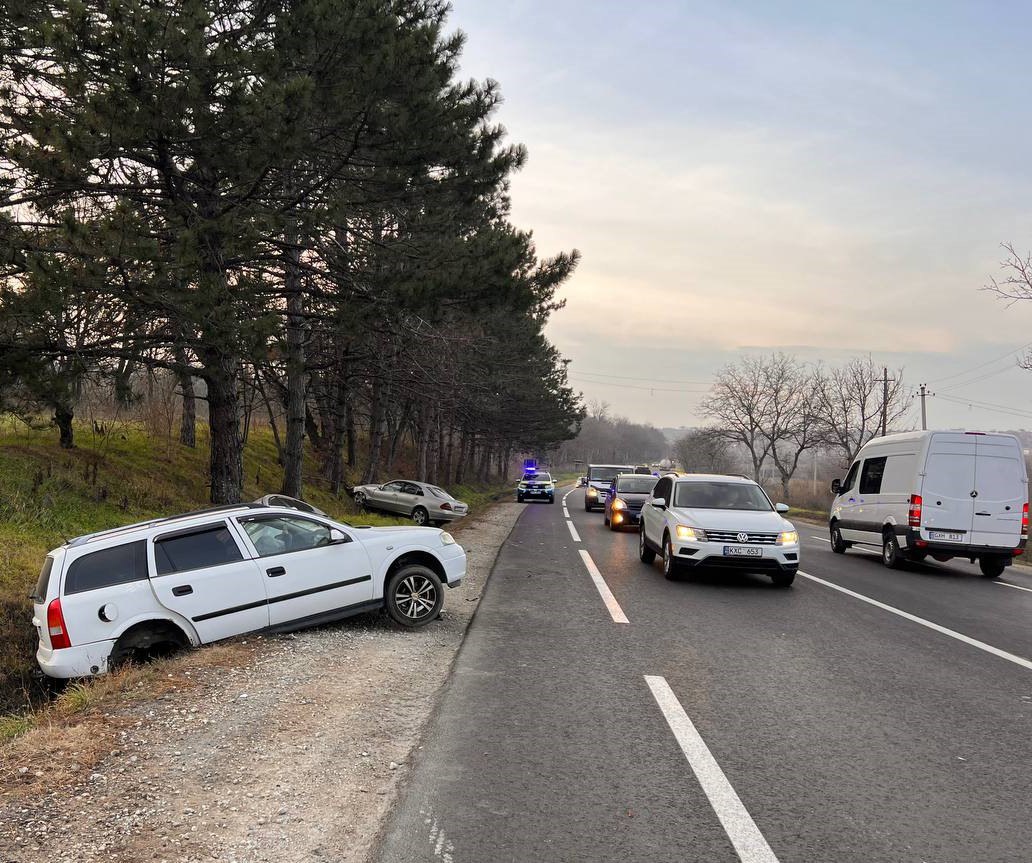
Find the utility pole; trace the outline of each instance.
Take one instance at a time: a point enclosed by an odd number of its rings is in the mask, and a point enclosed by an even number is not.
[[[934,396],[934,393],[928,392],[926,384],[921,384],[919,393],[918,394],[921,400],[921,408],[922,430],[927,430],[926,399],[929,396]]]
[[[889,378],[887,366],[883,368],[883,388],[882,423],[882,436],[886,436],[887,432],[887,405],[889,394],[889,383],[896,378]]]

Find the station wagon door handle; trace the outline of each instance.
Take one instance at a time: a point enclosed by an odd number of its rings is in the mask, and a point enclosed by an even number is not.
[[[185,596],[193,593],[193,589],[191,585],[179,585],[172,588],[172,594],[175,596]]]
[[[269,577],[276,577],[285,575],[286,571],[285,567],[280,566],[267,569],[267,573]]]

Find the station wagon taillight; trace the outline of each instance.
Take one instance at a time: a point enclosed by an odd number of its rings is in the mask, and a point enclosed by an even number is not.
[[[49,603],[47,610],[47,624],[50,641],[53,649],[63,649],[71,647],[70,638],[65,623],[59,597]]]
[[[1025,502],[1023,506],[1021,525],[1021,537],[1027,537],[1029,525],[1029,503]]]
[[[908,516],[908,523],[910,527],[917,528],[921,527],[922,509],[922,496],[914,494],[910,498]]]

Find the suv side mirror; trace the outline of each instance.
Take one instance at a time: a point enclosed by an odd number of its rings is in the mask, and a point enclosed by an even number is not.
[[[330,544],[343,544],[351,541],[349,536],[338,528],[330,528]]]
[[[654,498],[651,502],[654,508],[661,509],[666,509],[666,500],[663,498]]]
[[[841,484],[841,480],[836,478],[832,481],[831,485],[831,489],[832,493],[837,495],[842,491]]]
[[[779,513],[787,513],[790,509],[789,505],[782,503],[777,503],[775,506],[775,510]]]

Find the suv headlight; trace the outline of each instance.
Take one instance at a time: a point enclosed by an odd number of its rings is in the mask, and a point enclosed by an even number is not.
[[[705,531],[701,529],[679,524],[676,528],[677,539],[683,540],[703,542],[707,541],[707,537]]]
[[[593,487],[589,487],[586,493],[588,497],[597,497],[598,493],[597,489]]]
[[[612,505],[612,509],[617,510],[622,510],[626,508],[626,504],[620,499],[618,498],[613,501]]]
[[[518,487],[519,489],[524,490],[527,488],[527,484],[522,482],[521,482]]]
[[[442,545],[452,545],[456,543],[456,541],[452,535],[448,532],[442,531],[440,535]]]
[[[794,531],[787,531],[779,533],[778,544],[781,545],[790,545],[798,543],[798,532],[793,530]]]

